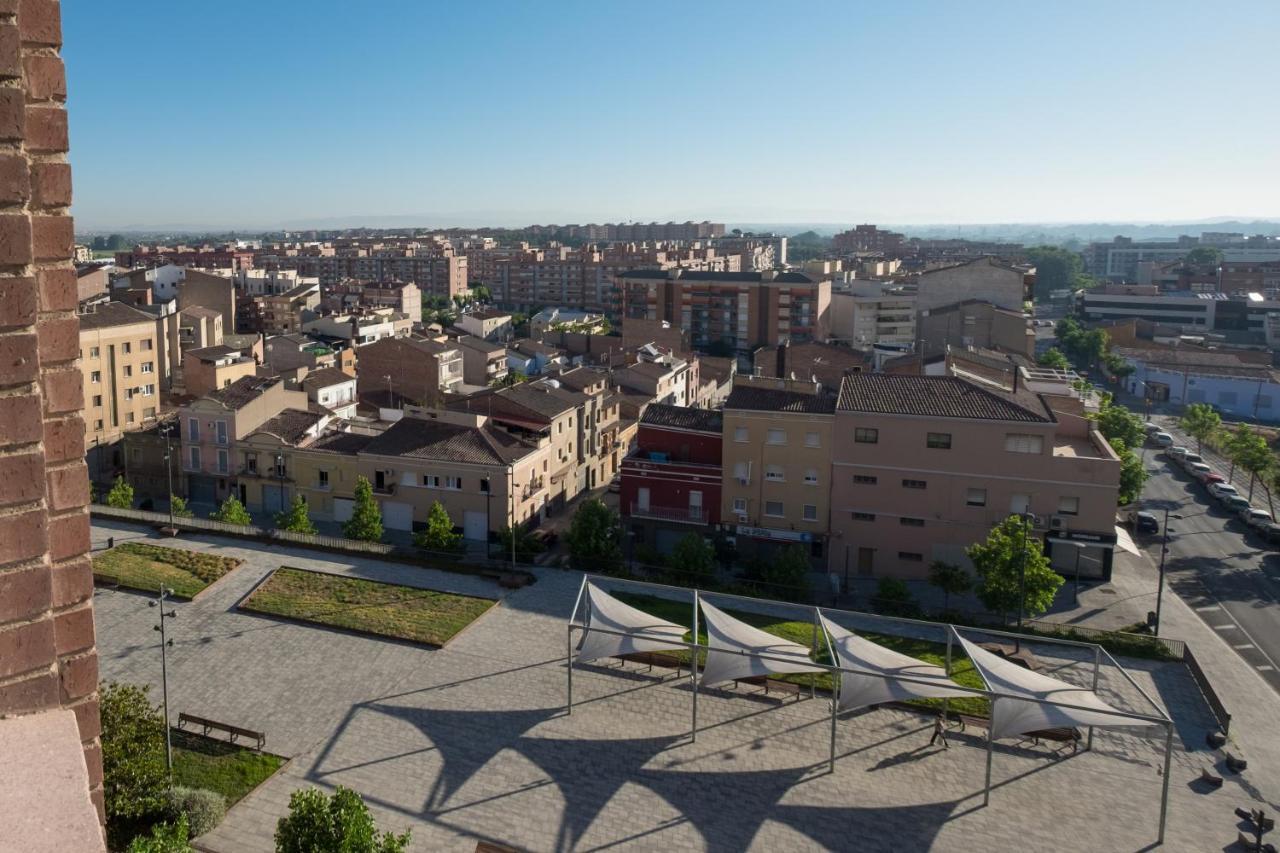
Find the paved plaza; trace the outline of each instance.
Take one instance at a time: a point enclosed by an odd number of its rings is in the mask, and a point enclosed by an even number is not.
[[[575,712],[566,716],[565,622],[582,578],[577,573],[543,570],[536,585],[514,592],[439,651],[237,612],[235,605],[275,567],[290,565],[498,598],[503,592],[483,579],[358,558],[186,535],[170,544],[244,558],[247,562],[191,603],[179,604],[170,667],[171,708],[266,731],[268,749],[291,759],[283,770],[231,810],[221,825],[196,843],[218,853],[271,850],[274,825],[297,787],[347,785],[362,793],[384,829],[413,828],[412,850],[472,850],[481,838],[535,851],[629,849],[698,850],[1141,850],[1156,841],[1163,754],[1162,735],[1098,730],[1093,751],[1058,757],[1045,745],[997,744],[990,807],[981,807],[986,745],[981,733],[956,734],[949,750],[927,747],[932,722],[924,716],[882,708],[838,720],[835,772],[828,771],[829,705],[824,699],[792,701],[715,689],[701,692],[697,741],[689,740],[689,679],[589,666],[574,669]],[[1213,635],[1172,595],[1165,605],[1170,634],[1186,637],[1216,674],[1236,718],[1232,733],[1251,768],[1211,793],[1194,781],[1215,759],[1202,743],[1214,720],[1182,665],[1126,660],[1136,680],[1172,715],[1177,723],[1166,850],[1220,850],[1236,837],[1232,808],[1275,798],[1280,752],[1274,744],[1276,708],[1248,700],[1273,693]],[[103,678],[159,685],[159,654],[144,596],[100,589],[96,601]],[[1109,672],[1099,689],[1103,697],[1130,710],[1147,711],[1140,694]],[[1055,676],[1087,685],[1092,666],[1037,648]],[[98,521],[94,542],[152,535],[145,529]]]

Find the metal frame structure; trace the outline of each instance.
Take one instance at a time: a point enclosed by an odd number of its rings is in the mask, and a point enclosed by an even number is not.
[[[830,713],[829,771],[834,773],[836,729],[840,673],[876,677],[888,681],[936,686],[936,682],[909,676],[845,667],[838,664],[831,638],[825,628],[819,628],[822,614],[839,614],[944,630],[947,648],[945,671],[949,677],[951,672],[953,639],[959,638],[961,630],[983,635],[1012,638],[1030,643],[1061,645],[1092,650],[1094,654],[1092,690],[1097,690],[1103,656],[1155,710],[1155,715],[1118,710],[1108,711],[1069,703],[1037,699],[1026,696],[954,684],[956,690],[989,699],[993,720],[996,701],[1018,701],[1112,716],[1141,725],[1162,726],[1165,730],[1164,764],[1157,845],[1164,842],[1168,808],[1169,782],[1174,728],[1173,721],[1101,645],[1079,641],[1042,637],[986,628],[959,628],[953,624],[791,603],[713,592],[705,595],[774,607],[811,610],[814,622],[814,645],[810,653],[818,651],[817,638],[819,630],[831,653],[832,664],[811,663],[833,677]],[[734,654],[730,650],[716,649],[698,641],[699,607],[704,593],[696,589],[606,576],[584,575],[568,621],[566,633],[566,661],[567,683],[566,716],[573,712],[574,631],[580,631],[583,639],[590,631],[619,636],[635,636],[629,632],[590,626],[590,603],[586,593],[587,584],[599,581],[603,590],[609,585],[623,585],[678,593],[692,598],[692,628],[689,642],[669,641],[673,647],[682,646],[690,653],[691,715],[690,742],[696,741],[698,729],[699,654],[711,652]],[[994,751],[993,725],[989,724],[987,731],[986,760],[983,805],[989,805]],[[790,659],[765,653],[738,651],[760,660],[795,663]],[[1089,725],[1086,750],[1092,750],[1094,727]],[[810,678],[811,698],[816,698],[816,673]],[[580,622],[578,616],[586,601],[587,617]]]

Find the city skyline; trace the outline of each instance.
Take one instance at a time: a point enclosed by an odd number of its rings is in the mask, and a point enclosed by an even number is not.
[[[928,2],[869,13],[832,4],[787,17],[765,6],[711,4],[692,10],[655,4],[636,9],[562,6],[558,14],[516,5],[439,12],[409,4],[380,6],[378,16],[350,16],[334,2],[294,9],[236,4],[216,19],[179,7],[142,3],[127,17],[82,2],[64,9],[77,224],[81,229],[305,227],[312,223],[412,220],[423,226],[638,220],[937,224],[1255,219],[1280,215],[1267,191],[1280,177],[1280,151],[1272,144],[1280,119],[1256,110],[1257,57],[1280,10],[1262,2],[1216,23],[1215,38],[1206,45],[1196,6],[1074,4],[1069,10],[1010,7],[983,15]],[[1213,118],[1250,115],[1247,134]]]

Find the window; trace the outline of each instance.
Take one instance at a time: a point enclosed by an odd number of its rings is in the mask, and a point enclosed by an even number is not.
[[[971,506],[986,506],[987,498],[987,493],[986,489],[978,488],[968,488],[966,494],[966,505]]]
[[[918,527],[923,527],[925,523],[924,519],[905,517],[900,517],[899,521],[901,526]]]
[[[101,383],[101,371],[91,371],[91,383]]]
[[[765,504],[765,515],[776,517],[784,517],[784,504],[780,501],[767,501]]]
[[[905,488],[922,490],[927,488],[927,482],[922,480],[908,479],[902,479],[902,486]]]
[[[858,512],[852,512],[851,514],[852,520],[870,522],[874,522],[876,517],[874,513]]]
[[[93,395],[92,400],[92,406],[97,407],[102,407],[102,395]]]
[[[226,445],[228,442],[227,423],[223,420],[219,420],[215,422],[215,427],[216,443],[220,445]]]
[[[733,503],[733,510],[735,514],[745,516],[747,513],[747,499],[739,497],[740,498],[734,498]]]
[[[1074,497],[1064,496],[1059,498],[1058,507],[1058,514],[1076,516],[1079,510],[1079,497]]]
[[[734,469],[734,476],[742,486],[750,483],[750,462],[735,462]]]
[[[155,407],[145,407],[143,410],[143,414],[144,418],[152,418],[156,417],[156,411]]]
[[[481,493],[486,493],[486,494],[490,492],[490,481],[488,477],[480,479],[480,489]]]
[[[1029,509],[1030,496],[1025,494],[1015,494],[1011,496],[1010,508],[1010,512],[1014,514],[1025,514]]]
[[[441,478],[437,475],[423,475],[423,486],[433,488],[439,488]]]
[[[197,442],[200,440],[200,424],[198,418],[188,418],[188,441]]]
[[[923,556],[921,553],[909,552],[898,552],[898,558],[903,561],[910,562],[923,562]]]
[[[817,521],[818,519],[817,509],[816,505],[806,505],[803,506],[803,520],[808,521]]]
[[[144,352],[153,350],[153,343],[151,339],[142,339],[140,342],[140,350]]]
[[[1005,440],[1005,451],[1012,452],[1034,454],[1041,454],[1043,449],[1043,437],[1038,435],[1024,434],[1007,434]]]
[[[450,477],[445,477],[445,488],[459,490],[462,488],[462,482],[460,477]]]
[[[122,345],[122,353],[127,354],[131,353],[131,342],[124,342]]]
[[[100,348],[95,346],[90,348],[89,353],[90,358],[96,358],[100,357]]]
[[[126,364],[123,369],[123,375],[126,377],[132,377],[132,366]]]
[[[855,428],[855,442],[860,443],[878,443],[878,429],[870,428]]]
[[[320,488],[328,488],[329,484],[329,474],[327,470],[317,470],[318,480],[318,484]]]
[[[126,423],[135,423],[135,414],[132,412],[128,412],[126,416]]]
[[[245,465],[247,473],[257,473],[257,454],[245,454]]]
[[[141,364],[141,374],[150,374],[154,372],[154,362],[146,362]]]
[[[865,475],[854,475],[852,479],[854,484],[867,485],[873,485],[877,484],[878,480],[877,476]]]
[[[192,470],[200,470],[201,466],[201,455],[199,447],[191,447],[189,450],[189,468]]]
[[[142,387],[142,396],[153,396],[155,392],[155,384],[147,384]]]
[[[765,479],[768,481],[781,482],[785,482],[785,470],[782,466],[772,465],[767,465],[766,470]]]
[[[816,432],[806,432],[805,437],[805,447],[820,447],[820,434]]]
[[[767,432],[767,443],[771,445],[786,445],[786,434],[784,430],[778,429],[769,429]]]
[[[945,449],[951,449],[952,436],[948,433],[942,433],[928,432],[927,437],[926,444],[928,448]]]
[[[228,473],[229,469],[229,458],[228,451],[220,448],[217,452],[217,471],[220,473]]]
[[[816,469],[807,469],[804,476],[804,482],[808,485],[817,485],[818,481],[818,473]]]

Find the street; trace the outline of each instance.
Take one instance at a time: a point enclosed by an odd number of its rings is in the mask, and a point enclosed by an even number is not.
[[[1150,476],[1144,491],[1143,508],[1156,513],[1163,525],[1165,508],[1170,511],[1169,551],[1166,561],[1167,592],[1176,593],[1247,662],[1258,671],[1272,688],[1280,692],[1280,567],[1280,554],[1234,516],[1230,516],[1209,499],[1205,489],[1164,458],[1154,447],[1146,449],[1145,460]],[[1159,564],[1161,536],[1148,534],[1134,538],[1150,555],[1154,563]],[[1161,418],[1157,421],[1173,435],[1176,442],[1195,450],[1195,442],[1176,429],[1174,418]],[[1264,490],[1255,488],[1254,500],[1257,507],[1268,508]],[[1206,453],[1206,461],[1225,476],[1228,470]],[[1247,483],[1237,475],[1236,486],[1247,496]]]

